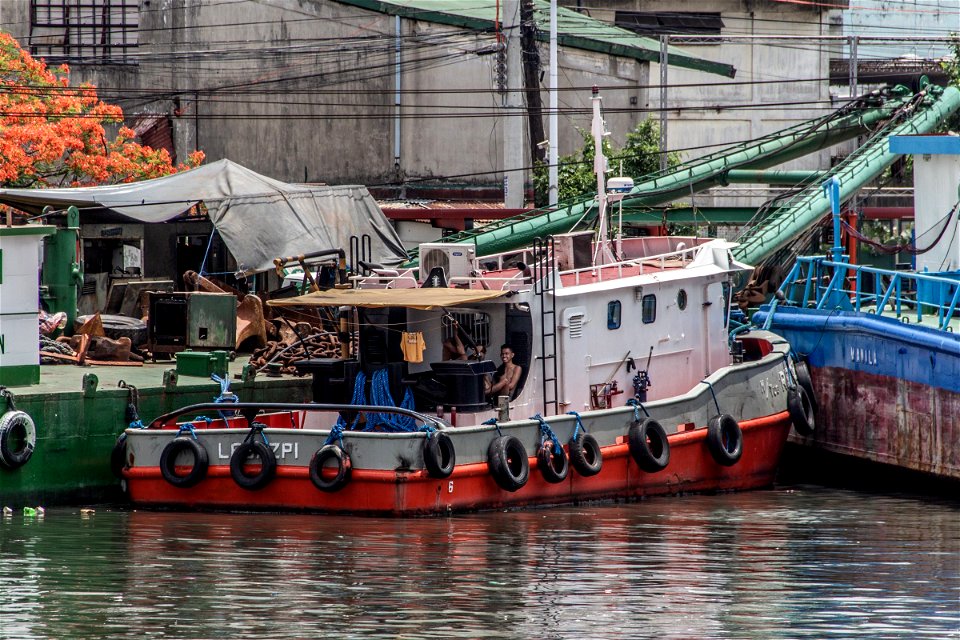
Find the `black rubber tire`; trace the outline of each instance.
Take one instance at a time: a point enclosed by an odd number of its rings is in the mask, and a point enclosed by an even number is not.
[[[537,465],[545,481],[552,484],[557,484],[562,482],[566,479],[569,472],[569,461],[565,451],[561,447],[559,455],[556,453],[553,441],[548,439],[539,447],[537,455]]]
[[[520,440],[513,436],[500,436],[492,440],[488,448],[488,469],[499,487],[507,491],[514,492],[523,487],[529,479],[529,462],[526,450]]]
[[[336,492],[343,488],[350,480],[352,468],[349,454],[334,444],[327,444],[316,451],[311,460],[309,467],[309,473],[312,483],[319,489],[326,492]],[[337,459],[337,475],[330,480],[324,479],[322,473],[325,463],[330,459]]]
[[[639,422],[634,422],[631,426],[628,433],[628,443],[632,458],[642,470],[648,473],[656,473],[666,468],[669,463],[670,455],[670,448],[666,433],[660,422],[648,417]]]
[[[437,431],[427,435],[424,442],[423,453],[425,466],[429,475],[434,478],[443,479],[449,477],[453,472],[456,462],[456,453],[452,440],[447,434]]]
[[[161,474],[167,482],[176,487],[183,488],[189,488],[196,485],[206,476],[209,464],[209,459],[206,450],[199,442],[188,436],[178,436],[166,445],[161,454],[160,463]],[[181,476],[176,473],[175,462],[179,454],[185,452],[190,452],[194,459],[193,468],[185,475]]]
[[[802,385],[797,387],[788,389],[787,396],[787,408],[794,428],[799,435],[804,436],[810,436],[814,434],[816,430],[816,425],[815,410],[810,397]]]
[[[101,320],[106,338],[117,339],[123,337],[128,337],[135,348],[147,343],[148,331],[147,324],[139,319],[126,316],[109,314],[101,314]],[[83,315],[76,318],[74,324],[74,330],[78,329],[94,315]]]
[[[589,477],[597,474],[601,471],[603,463],[602,452],[598,443],[592,435],[580,432],[575,439],[571,439],[569,446],[569,456],[572,467],[583,477]]]
[[[126,454],[126,445],[127,435],[125,431],[119,435],[111,452],[110,459],[110,465],[111,471],[115,477],[122,478],[123,469],[127,467]]]
[[[795,366],[797,382],[807,393],[810,403],[815,413],[819,411],[819,404],[814,389],[808,363],[804,361],[798,361]]]
[[[733,466],[741,459],[743,447],[743,437],[741,428],[735,419],[728,414],[721,414],[708,420],[706,442],[712,456],[717,463],[726,466]]]
[[[275,453],[271,447],[261,441],[249,441],[241,444],[232,454],[230,460],[231,475],[235,483],[243,489],[254,491],[261,489],[270,483],[276,475],[277,465]],[[255,475],[247,475],[243,468],[251,454],[260,460],[260,469]]]
[[[0,418],[0,466],[10,469],[16,469],[27,463],[32,456],[36,443],[36,429],[33,420],[26,412],[13,410],[5,413]]]

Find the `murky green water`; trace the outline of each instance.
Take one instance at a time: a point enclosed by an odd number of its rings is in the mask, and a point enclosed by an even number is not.
[[[897,638],[960,638],[960,504],[807,487],[739,494],[656,499],[639,503],[407,520],[264,514],[176,514],[100,509],[88,516],[76,509],[48,509],[43,519],[16,514],[0,519],[0,638]]]

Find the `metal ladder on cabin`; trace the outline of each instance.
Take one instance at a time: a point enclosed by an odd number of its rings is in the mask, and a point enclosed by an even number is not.
[[[555,290],[555,242],[552,235],[545,238],[535,238],[533,246],[534,250],[534,294],[539,297],[540,315],[540,355],[543,408],[544,415],[555,415],[559,413],[558,390],[557,337],[556,299],[553,294]]]

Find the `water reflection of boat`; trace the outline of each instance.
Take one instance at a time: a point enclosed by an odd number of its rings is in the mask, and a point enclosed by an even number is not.
[[[300,363],[314,378],[314,405],[239,404],[240,419],[198,419],[218,407],[197,404],[157,418],[148,428],[127,430],[125,476],[130,497],[136,504],[241,509],[300,509],[339,512],[412,514],[759,487],[772,483],[799,390],[786,343],[771,333],[757,330],[728,343],[728,310],[732,276],[747,267],[731,259],[731,244],[720,240],[669,237],[608,239],[606,206],[623,184],[605,192],[603,161],[597,162],[599,232],[549,237],[524,250],[475,258],[470,244],[422,245],[420,271],[375,269],[348,289],[332,289],[272,302],[273,306],[339,308],[342,357]],[[448,339],[471,349],[478,359],[443,360],[460,351],[441,347]],[[503,344],[501,371],[484,355]],[[594,133],[603,135],[598,96],[594,103]],[[498,381],[518,372],[502,392]],[[793,421],[808,420],[794,409]]]

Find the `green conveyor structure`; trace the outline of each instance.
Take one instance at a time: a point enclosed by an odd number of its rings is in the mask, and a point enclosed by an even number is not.
[[[835,176],[840,180],[840,198],[843,203],[863,187],[878,178],[901,155],[889,152],[889,136],[926,134],[933,130],[960,107],[960,90],[953,86],[943,88],[929,85],[925,90],[917,94],[910,104],[906,105],[899,117],[892,119],[840,163],[801,190],[789,200],[779,202],[775,211],[761,220],[744,228],[737,240],[739,244],[733,251],[734,258],[748,264],[757,264],[770,257],[816,223],[831,210],[831,204],[822,187],[823,182]]]
[[[623,201],[624,210],[662,205],[710,188],[748,180],[755,176],[757,181],[779,182],[777,173],[760,171],[859,136],[870,135],[879,127],[884,136],[894,133],[922,133],[930,130],[960,106],[960,93],[954,88],[929,87],[915,96],[903,86],[884,92],[875,92],[825,117],[807,121],[754,140],[729,147],[713,154],[690,161],[668,170],[642,177]],[[591,196],[552,210],[536,210],[442,238],[441,242],[473,242],[479,255],[488,255],[515,250],[530,245],[534,238],[568,232],[578,225],[592,222],[597,212],[596,198]],[[812,202],[803,209],[792,207],[785,213],[779,205],[775,216],[764,221],[743,238],[744,246],[737,249],[737,258],[746,262],[759,261],[770,255],[815,222],[830,207],[828,202],[821,211],[819,202]],[[883,152],[875,171],[871,163],[871,178],[850,180],[852,191],[844,183],[842,195],[849,197],[854,191],[877,175],[897,157]],[[849,164],[848,160],[868,155],[863,146],[824,178]],[[406,266],[418,266],[418,255],[414,250]],[[816,191],[822,181],[818,177],[810,191]],[[790,175],[781,171],[780,178]]]

